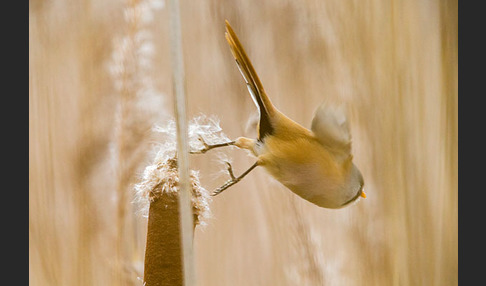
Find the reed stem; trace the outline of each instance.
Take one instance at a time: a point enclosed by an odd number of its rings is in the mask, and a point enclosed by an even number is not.
[[[193,216],[191,202],[192,195],[190,187],[189,168],[188,153],[189,155],[186,109],[186,102],[184,81],[185,79],[183,62],[180,12],[178,0],[169,0],[170,36],[170,42],[172,70],[173,83],[175,95],[175,109],[177,133],[177,154],[179,177],[179,210],[181,234],[182,250],[184,281],[184,285],[190,286],[195,285],[195,281],[194,258],[192,242],[193,238]]]

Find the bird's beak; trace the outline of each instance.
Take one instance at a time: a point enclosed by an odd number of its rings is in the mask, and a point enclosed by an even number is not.
[[[366,195],[364,191],[362,191],[360,195],[361,197],[366,198]]]

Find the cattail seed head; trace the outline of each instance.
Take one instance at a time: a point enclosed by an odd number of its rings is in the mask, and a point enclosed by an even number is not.
[[[174,121],[170,121],[162,126],[156,126],[153,130],[160,133],[165,137],[166,141],[158,146],[153,162],[145,168],[140,183],[135,185],[136,195],[136,200],[141,206],[140,211],[145,217],[148,213],[149,204],[164,194],[172,193],[173,194],[177,193],[179,189],[179,176],[177,166],[176,137],[176,127]],[[216,117],[208,117],[204,115],[199,115],[191,120],[189,123],[188,133],[190,150],[198,150],[204,147],[204,142],[207,144],[214,144],[229,142],[228,138],[223,132]],[[208,191],[202,187],[199,178],[199,172],[191,169],[190,174],[192,197],[192,203],[194,214],[195,225],[205,225],[205,220],[210,217],[210,209],[209,205],[211,197]]]

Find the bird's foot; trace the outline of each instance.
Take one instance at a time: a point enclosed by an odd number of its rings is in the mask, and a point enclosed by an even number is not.
[[[203,148],[199,150],[195,151],[190,151],[190,154],[203,154],[210,150],[215,148],[233,145],[235,144],[235,141],[226,142],[224,143],[214,144],[210,145],[206,143],[202,136],[199,136],[198,140],[203,144]]]
[[[215,196],[237,183],[249,173],[257,166],[258,166],[258,162],[254,163],[251,167],[238,177],[235,177],[232,167],[232,165],[227,161],[226,160],[227,169],[229,176],[230,174],[231,179],[227,181],[227,182],[220,187],[215,190],[215,191],[210,195]]]

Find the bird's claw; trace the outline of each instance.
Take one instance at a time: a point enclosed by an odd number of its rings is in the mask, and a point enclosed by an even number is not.
[[[240,180],[234,176],[234,174],[231,163],[227,161],[225,161],[227,168],[228,174],[230,175],[231,179],[232,180],[229,180],[224,184],[220,187],[215,190],[211,195],[214,196],[220,193],[225,190],[231,186],[235,184]]]
[[[232,167],[232,166],[229,161],[225,161],[225,162],[227,166],[227,170],[232,180],[236,180],[236,176],[235,178],[234,173]]]
[[[203,154],[210,150],[210,145],[207,144],[201,135],[199,135],[198,138],[198,140],[202,143],[204,147],[202,149],[195,151],[190,151],[190,154]]]
[[[235,141],[231,141],[223,143],[221,143],[210,145],[206,143],[201,135],[199,135],[198,140],[202,143],[204,147],[201,149],[197,151],[190,151],[190,154],[203,154],[212,149],[226,146],[230,146],[235,144]]]

